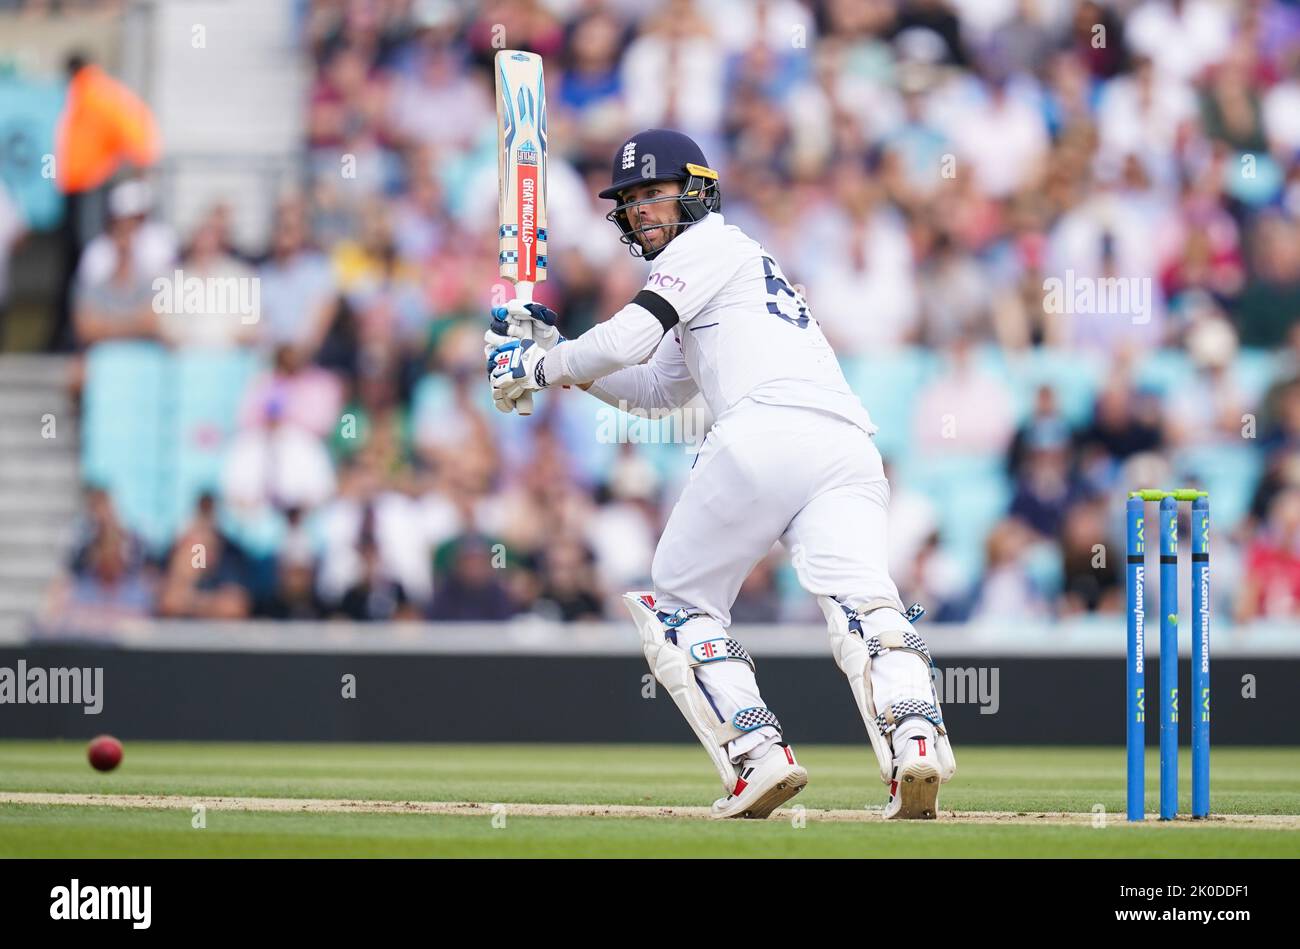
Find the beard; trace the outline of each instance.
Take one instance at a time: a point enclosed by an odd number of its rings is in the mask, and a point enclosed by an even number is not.
[[[644,226],[638,238],[644,252],[651,253],[662,248],[680,233],[684,220],[683,213],[679,210],[676,220],[660,224]],[[658,243],[652,244],[652,239]]]

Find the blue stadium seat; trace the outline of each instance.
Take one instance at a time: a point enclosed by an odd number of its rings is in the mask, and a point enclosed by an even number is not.
[[[1267,350],[1255,348],[1243,348],[1239,353],[1234,365],[1237,383],[1242,387],[1244,396],[1253,404],[1257,404],[1271,385],[1278,380],[1282,361],[1277,354]]]
[[[1179,450],[1173,459],[1174,469],[1182,483],[1200,487],[1209,492],[1212,522],[1218,531],[1234,528],[1246,514],[1263,471],[1263,455],[1254,444],[1246,442],[1239,444],[1228,442]]]
[[[920,391],[938,369],[938,358],[933,354],[920,348],[908,347],[879,354],[842,358],[841,363],[848,383],[866,407],[880,430],[875,438],[880,451],[893,464],[905,464],[911,455],[911,420],[917,397]]]
[[[1195,369],[1186,353],[1180,350],[1166,348],[1152,351],[1137,365],[1135,372],[1135,381],[1140,388],[1152,389],[1163,395],[1191,382],[1195,375]]]
[[[1012,496],[1012,486],[1004,471],[1002,457],[964,456],[940,456],[910,465],[897,476],[912,488],[925,494],[934,504],[939,516],[940,537],[945,550],[957,560],[967,581],[973,583],[984,565],[984,544],[989,531],[1004,516]]]
[[[608,406],[581,390],[571,390],[542,394],[541,399],[556,399],[555,429],[562,443],[577,467],[577,472],[586,483],[595,484],[604,480],[617,453],[618,443],[616,439],[618,410]]]
[[[87,355],[83,401],[81,447],[84,479],[102,485],[111,492],[124,523],[155,548],[168,540],[157,504],[162,489],[161,470],[165,439],[161,408],[168,390],[167,351],[157,344],[143,341],[104,342],[91,348]]]
[[[222,467],[229,444],[236,431],[239,408],[251,380],[260,367],[257,355],[243,350],[182,350],[171,356],[169,388],[173,398],[164,408],[171,408],[164,419],[164,430],[168,437],[165,456],[167,493],[162,500],[162,518],[166,531],[173,533],[187,521],[200,494],[218,487]]]
[[[1006,355],[1006,378],[1011,382],[1017,402],[1019,422],[1025,421],[1032,411],[1036,391],[1042,384],[1050,385],[1054,390],[1062,413],[1071,426],[1077,429],[1088,424],[1097,394],[1103,380],[1104,366],[1096,355],[1069,350],[1043,347]]]
[[[411,404],[413,421],[418,424],[421,420],[431,415],[437,415],[451,410],[454,400],[454,390],[452,381],[447,376],[431,372],[423,374],[413,388]],[[488,400],[488,408],[495,412],[489,397],[485,395]]]

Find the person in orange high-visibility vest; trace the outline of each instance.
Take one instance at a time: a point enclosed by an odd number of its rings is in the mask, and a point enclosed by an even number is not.
[[[88,191],[101,185],[110,178],[124,159],[139,167],[149,167],[157,161],[160,149],[158,130],[150,109],[136,94],[96,65],[74,60],[69,65],[71,74],[64,111],[61,116],[56,141],[56,178],[58,186],[66,194]]]
[[[96,225],[84,219],[102,198],[101,190],[125,161],[141,169],[156,164],[161,148],[159,132],[152,111],[136,93],[78,53],[67,59],[68,90],[56,134],[55,153],[55,181],[66,197],[63,236],[63,276],[57,297],[48,347],[62,350],[70,345],[71,286],[83,246],[93,234],[83,232]]]

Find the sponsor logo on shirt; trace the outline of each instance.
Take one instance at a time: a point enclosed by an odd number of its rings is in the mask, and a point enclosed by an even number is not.
[[[647,282],[647,286],[653,286],[667,290],[685,291],[686,287],[685,281],[681,278],[661,272],[650,274]]]

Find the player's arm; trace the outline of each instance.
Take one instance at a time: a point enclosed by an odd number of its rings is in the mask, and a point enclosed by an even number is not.
[[[645,287],[614,316],[576,338],[546,353],[524,339],[508,344],[490,355],[488,369],[498,406],[526,392],[554,385],[583,385],[644,362],[654,352],[666,333],[679,324],[689,324],[728,282],[747,258],[719,248],[715,254],[699,247],[692,251],[677,241],[672,242],[657,261]]]
[[[675,333],[665,333],[650,359],[647,363],[621,369],[581,386],[603,402],[623,410],[670,410],[685,404],[700,390],[688,369]]]
[[[652,291],[642,290],[633,300],[608,320],[597,325],[580,336],[548,351],[528,340],[512,340],[489,354],[488,371],[497,399],[515,399],[524,392],[555,385],[583,385],[622,369],[643,363],[655,350],[667,331],[679,321],[673,307]]]
[[[633,300],[612,317],[550,353],[545,368],[547,384],[579,384],[591,382],[628,367],[636,367],[647,360],[678,321],[677,314],[668,303],[652,291],[642,289]]]

